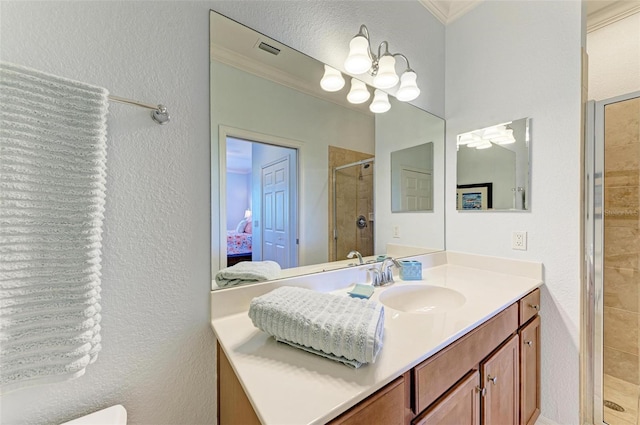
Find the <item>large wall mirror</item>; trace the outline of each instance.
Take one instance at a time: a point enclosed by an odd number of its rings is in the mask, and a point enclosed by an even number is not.
[[[522,211],[530,209],[530,118],[525,118],[495,125],[458,135],[457,140],[457,190],[456,195],[457,209],[461,211]]]
[[[392,152],[391,157],[391,180],[392,212],[429,211],[433,211],[433,141],[412,147]]]
[[[359,263],[358,257],[346,258],[355,249],[363,256],[363,261],[374,261],[381,254],[386,254],[388,244],[401,245],[406,242],[419,252],[444,249],[444,221],[435,226],[439,233],[431,241],[425,236],[420,243],[386,236],[378,227],[378,208],[391,211],[389,194],[380,195],[380,186],[388,187],[391,176],[388,168],[389,154],[379,159],[378,117],[370,111],[367,104],[355,105],[348,102],[349,81],[341,91],[329,93],[321,89],[320,82],[325,71],[324,64],[212,10],[210,17],[210,30],[212,197],[212,274],[240,262],[274,260],[282,267],[274,279],[346,267]],[[444,187],[444,121],[409,104],[391,99],[392,108],[385,119],[403,114],[403,127],[407,120],[424,120],[429,128],[438,128],[436,155],[432,158],[441,174],[434,177],[433,184]],[[437,208],[444,209],[444,199],[434,199]],[[419,139],[423,142],[433,141],[432,134]],[[213,280],[212,288],[226,287]]]

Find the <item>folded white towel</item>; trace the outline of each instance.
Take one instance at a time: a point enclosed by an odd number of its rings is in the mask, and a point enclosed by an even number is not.
[[[273,261],[244,261],[227,268],[222,269],[216,274],[215,279],[219,287],[228,287],[243,284],[275,279],[279,277],[281,270],[279,264]]]
[[[0,61],[0,394],[29,385],[61,381],[85,374],[85,367],[95,361],[100,350],[100,275],[102,223],[105,201],[106,163],[106,116],[108,108],[108,93],[105,89],[51,75]]]
[[[357,368],[366,363],[373,363],[383,345],[384,321],[384,306],[373,301],[317,292],[299,287],[280,287],[262,296],[253,299],[250,305],[249,316],[255,326],[280,341],[305,350]]]

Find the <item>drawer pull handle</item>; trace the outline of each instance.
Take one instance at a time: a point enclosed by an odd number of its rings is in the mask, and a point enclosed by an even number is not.
[[[540,306],[536,304],[530,304],[529,306],[537,311],[541,310],[540,309]]]
[[[491,381],[495,386],[497,382],[497,377],[491,377],[489,374],[488,377],[488,381]]]
[[[533,341],[525,341],[525,344],[531,347],[533,343]]]

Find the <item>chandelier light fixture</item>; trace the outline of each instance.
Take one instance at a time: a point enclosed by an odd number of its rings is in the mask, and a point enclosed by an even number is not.
[[[368,29],[365,25],[361,25],[359,32],[350,42],[349,54],[344,63],[345,70],[352,75],[361,75],[367,73],[373,76],[373,84],[375,88],[374,97],[369,109],[375,113],[387,112],[390,108],[387,93],[382,90],[393,88],[399,84],[396,94],[397,99],[404,102],[416,99],[420,95],[420,90],[417,85],[417,74],[410,67],[408,59],[402,53],[390,53],[388,41],[382,41],[377,48],[377,55],[372,51]],[[321,81],[321,87],[327,91],[338,91],[344,86],[344,79],[339,71],[325,65],[325,73]],[[355,104],[366,102],[370,98],[370,94],[365,83],[355,78],[351,78],[351,89],[347,97],[348,101]],[[398,57],[404,60],[406,67],[400,77],[396,72],[396,61]],[[342,80],[342,86],[338,82]]]
[[[458,135],[457,142],[457,147],[466,146],[470,148],[485,149],[492,147],[493,144],[500,145],[512,144],[516,141],[513,135],[513,130],[509,125],[511,122],[506,123]]]

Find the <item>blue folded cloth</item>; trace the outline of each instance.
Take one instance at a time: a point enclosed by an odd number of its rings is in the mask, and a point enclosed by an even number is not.
[[[312,353],[323,356],[356,368],[368,363],[373,363],[382,347],[384,328],[384,306],[373,301],[317,292],[299,287],[280,287],[262,296],[253,299],[250,305],[249,314],[254,326],[272,336],[277,340]]]

